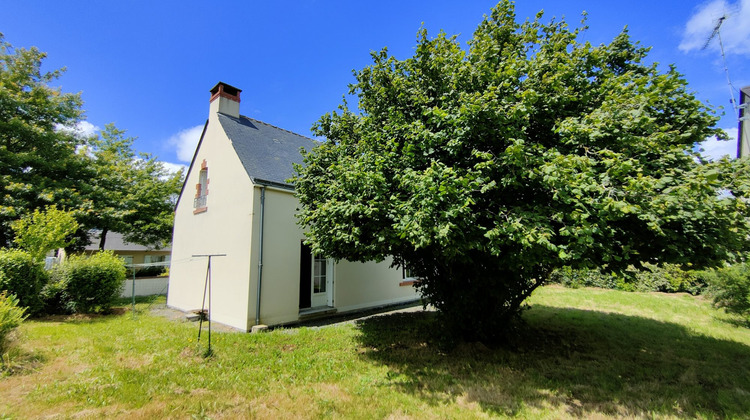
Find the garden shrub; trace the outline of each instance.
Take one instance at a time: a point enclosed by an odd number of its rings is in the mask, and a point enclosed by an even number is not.
[[[45,314],[69,314],[74,312],[74,310],[71,306],[70,301],[66,292],[66,285],[62,277],[62,270],[58,268],[61,266],[57,266],[50,272],[50,281],[42,288],[41,297],[44,304],[41,312]]]
[[[643,263],[644,268],[639,270],[635,269],[632,271],[635,279],[635,286],[637,291],[650,291],[671,293],[684,292],[696,295],[701,293],[705,287],[705,283],[691,271],[683,270],[680,265],[670,264],[666,264],[659,266],[653,264]]]
[[[50,302],[50,306],[57,304],[72,312],[103,312],[109,310],[119,295],[124,283],[126,270],[122,259],[116,256],[110,251],[103,251],[90,256],[73,256],[69,258],[55,269],[52,282],[45,292],[51,299],[56,298],[61,302]]]
[[[599,269],[574,269],[570,267],[564,267],[553,272],[549,278],[550,282],[557,283],[569,287],[596,287],[628,291],[653,292],[685,292],[693,294],[700,294],[705,287],[705,282],[691,271],[683,270],[679,265],[667,264],[660,266],[644,263],[642,269],[631,266],[623,273],[607,273]]]
[[[19,299],[12,295],[10,295],[6,292],[0,292],[0,355],[4,354],[8,347],[9,341],[9,335],[14,329],[20,325],[27,316],[25,313],[25,308],[19,306]]]
[[[17,249],[0,249],[0,291],[6,291],[10,294],[15,295],[19,302],[19,305],[28,308],[28,313],[33,315],[37,313],[42,309],[43,303],[40,295],[42,290],[49,278],[41,263],[34,260],[28,252]]]
[[[709,270],[698,273],[708,285],[708,293],[713,299],[713,303],[715,307],[722,308],[727,312],[740,315],[746,318],[750,321],[750,263],[744,263],[713,270]]]
[[[604,273],[598,269],[574,269],[567,266],[556,270],[551,274],[549,280],[554,283],[558,283],[565,286],[573,288],[586,287],[597,287],[611,289],[621,289],[623,280],[613,273]]]

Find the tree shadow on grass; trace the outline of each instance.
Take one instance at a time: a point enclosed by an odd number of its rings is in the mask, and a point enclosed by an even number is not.
[[[699,335],[680,325],[634,316],[536,305],[523,315],[527,325],[512,347],[491,349],[479,343],[466,343],[444,352],[436,343],[440,342],[439,329],[431,312],[392,314],[367,319],[357,322],[362,356],[386,365],[393,371],[390,384],[431,404],[439,405],[448,402],[479,405],[483,411],[497,415],[515,415],[525,407],[534,407],[554,413],[577,417],[601,415],[647,417],[661,415],[685,417],[744,417],[750,413],[750,345]]]
[[[737,328],[743,328],[750,329],[750,318],[744,318],[741,316],[732,314],[731,316],[716,317],[719,321],[727,324]]]

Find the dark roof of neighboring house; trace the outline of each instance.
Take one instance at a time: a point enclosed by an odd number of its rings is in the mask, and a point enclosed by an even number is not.
[[[295,174],[293,163],[301,164],[303,161],[300,149],[310,150],[319,143],[314,140],[245,116],[237,118],[220,113],[218,113],[219,120],[227,136],[230,140],[249,177],[253,182],[262,184],[266,183],[289,187],[293,186],[286,181]]]
[[[121,233],[113,232],[108,232],[105,241],[105,250],[120,251],[171,251],[171,245],[160,249],[152,246],[151,247],[130,243],[125,241]],[[87,251],[98,251],[101,231],[93,231],[89,233],[89,238],[91,242],[85,249]]]

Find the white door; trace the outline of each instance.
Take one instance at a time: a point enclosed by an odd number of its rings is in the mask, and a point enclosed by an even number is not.
[[[313,255],[311,275],[311,307],[333,306],[333,273],[334,264],[332,259],[327,259],[319,256]]]

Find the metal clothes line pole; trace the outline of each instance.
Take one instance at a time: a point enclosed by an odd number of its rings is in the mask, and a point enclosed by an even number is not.
[[[135,287],[136,269],[135,267],[131,267],[132,273],[133,271],[133,276],[131,288],[132,309],[131,310],[133,319],[134,317],[135,319]]]
[[[208,347],[207,354],[210,355],[212,350],[211,349],[211,282],[211,261],[212,257],[217,257],[226,256],[226,254],[201,254],[199,255],[192,255],[192,257],[208,257],[206,275],[206,279],[204,285],[204,289],[201,312],[199,316],[200,318],[198,336],[197,342],[200,342],[203,320],[203,316],[206,310],[206,297],[208,294],[208,309],[207,313],[208,329]]]

